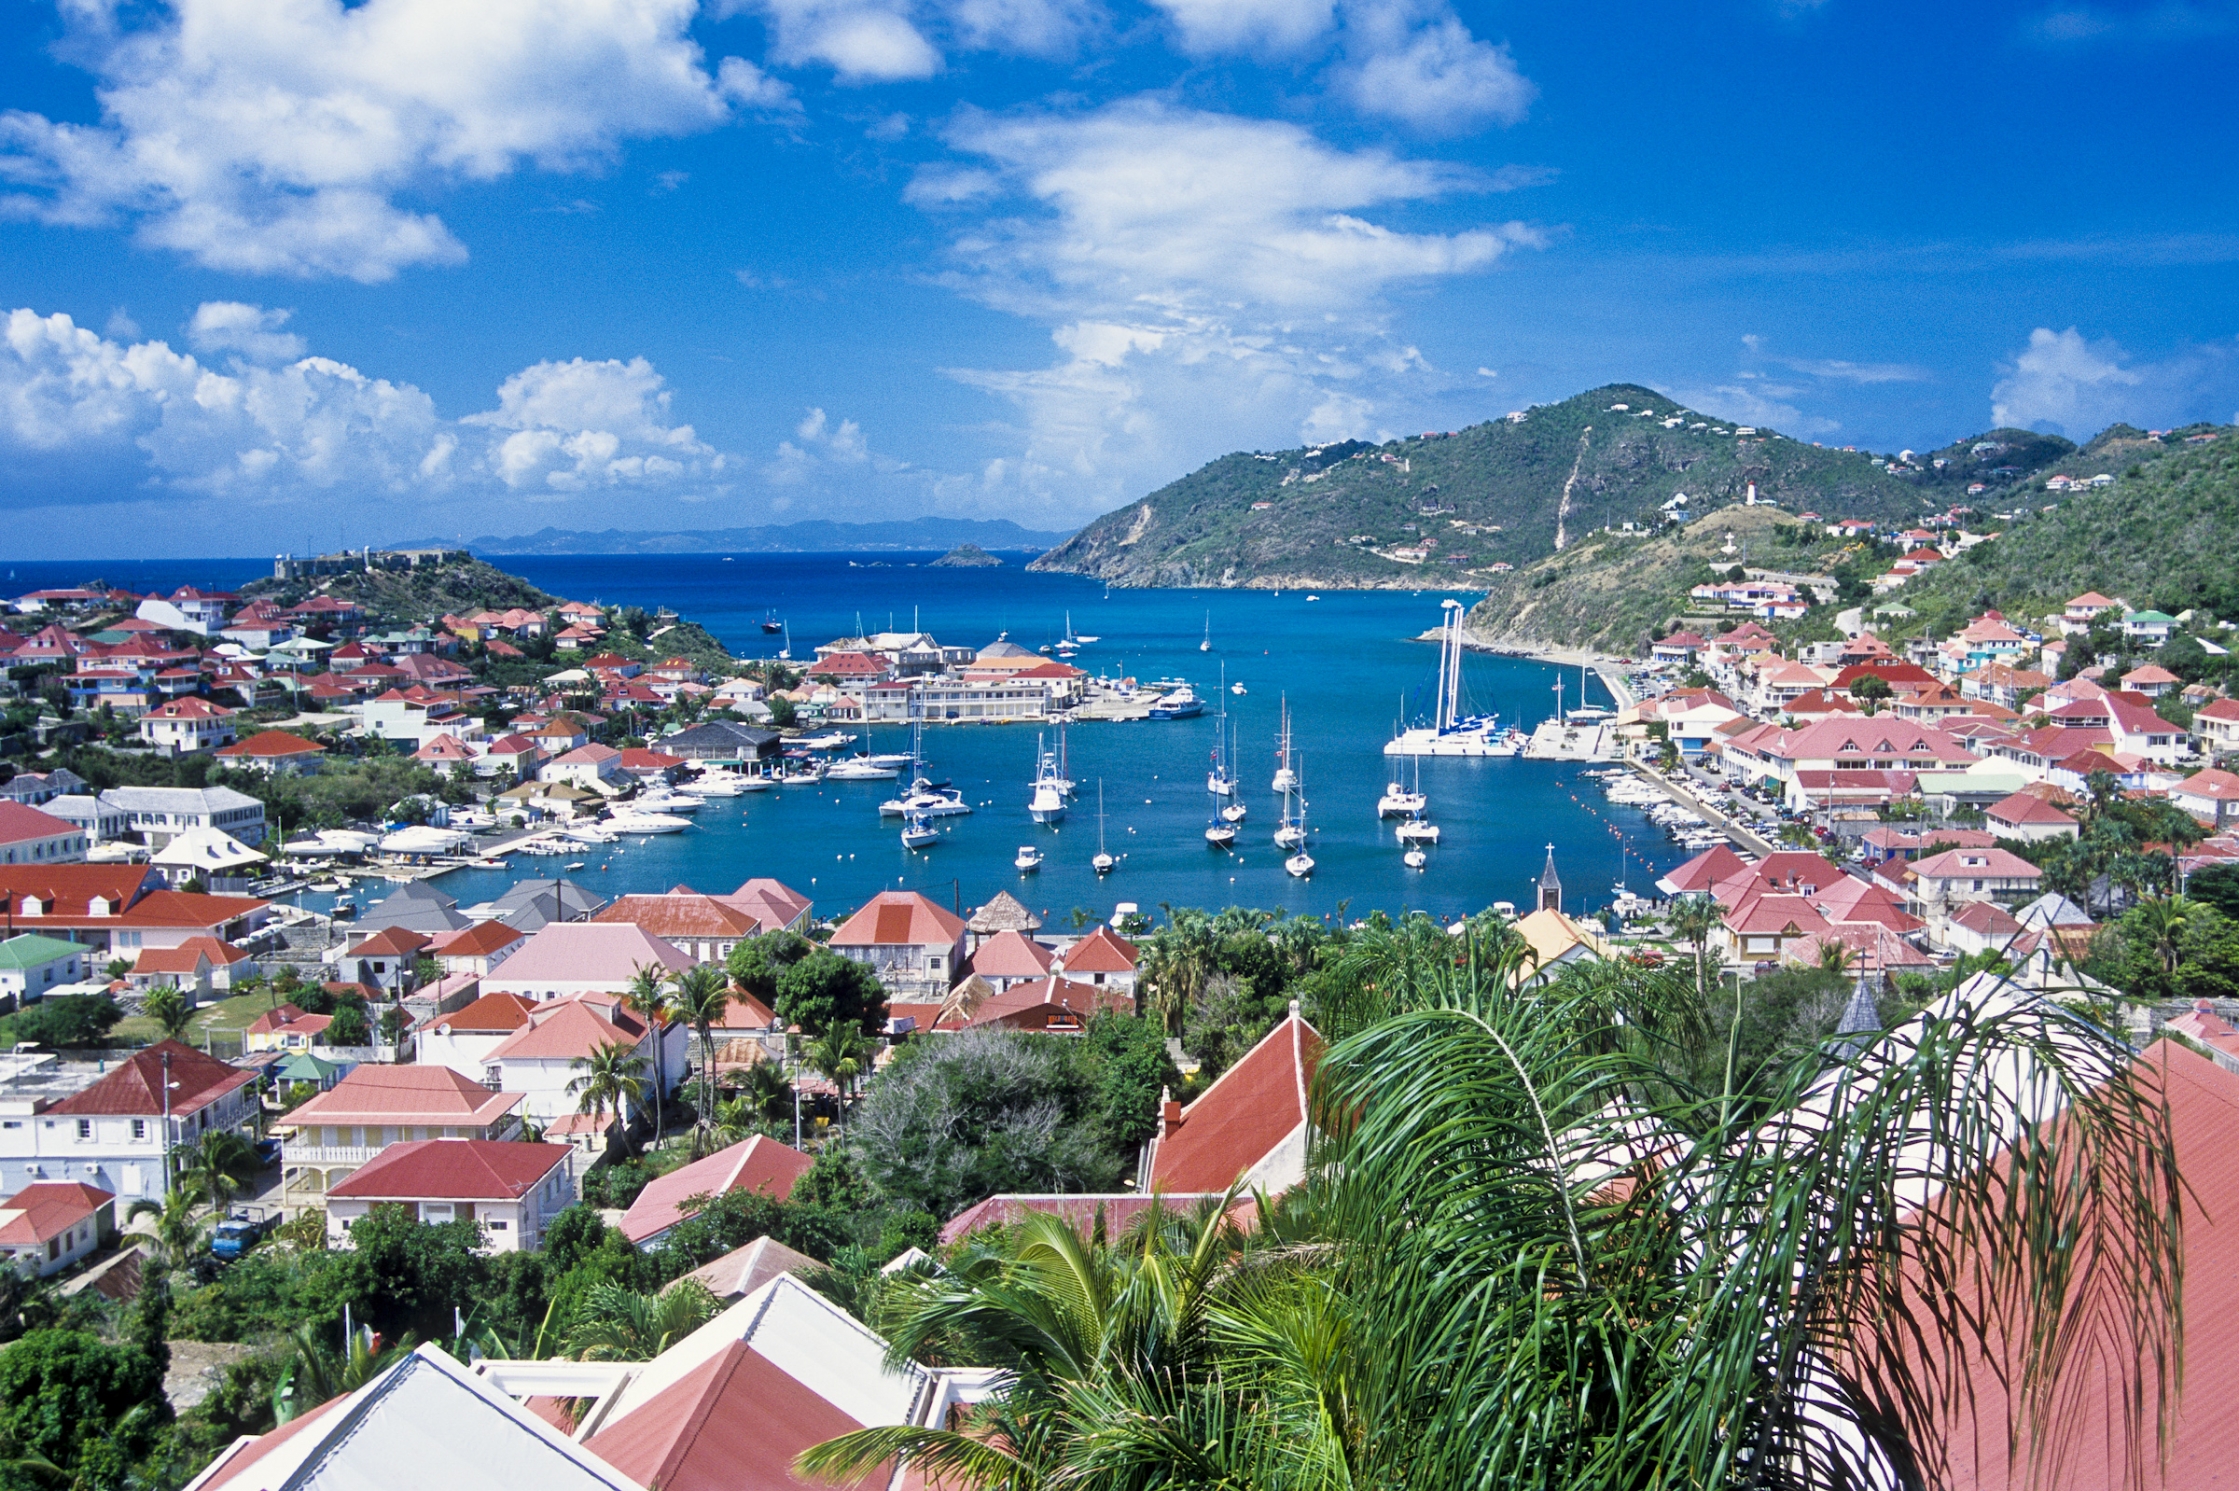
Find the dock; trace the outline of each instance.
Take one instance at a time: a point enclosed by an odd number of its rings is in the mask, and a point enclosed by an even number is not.
[[[1614,759],[1612,732],[1606,723],[1576,725],[1549,719],[1537,726],[1522,753],[1524,759],[1589,762],[1606,762]]]

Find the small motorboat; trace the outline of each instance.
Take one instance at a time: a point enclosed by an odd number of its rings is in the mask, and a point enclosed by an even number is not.
[[[1410,845],[1403,855],[1403,864],[1411,869],[1422,870],[1427,864],[1427,853],[1418,845]]]
[[[1220,809],[1219,815],[1223,821],[1231,824],[1242,823],[1248,815],[1248,809],[1243,803],[1232,801]]]
[[[1315,860],[1302,849],[1285,860],[1284,867],[1287,873],[1296,878],[1308,878],[1315,868]]]
[[[1021,845],[1014,859],[1014,867],[1023,874],[1037,871],[1044,863],[1044,855],[1040,849],[1032,845]]]
[[[1230,692],[1235,695],[1241,696],[1246,694],[1247,690],[1243,682],[1238,681],[1230,684]]]

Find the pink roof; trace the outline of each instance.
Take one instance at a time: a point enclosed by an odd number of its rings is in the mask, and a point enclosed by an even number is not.
[[[1308,1120],[1308,1089],[1324,1045],[1314,1028],[1293,1012],[1166,1126],[1152,1153],[1151,1190],[1165,1192],[1224,1191],[1270,1155]]]
[[[510,948],[526,940],[525,934],[495,919],[443,934],[425,950],[432,956],[440,958],[481,957]]]
[[[49,838],[81,832],[76,825],[25,804],[9,801],[0,801],[0,844]]]
[[[1915,862],[1911,871],[1922,879],[1964,879],[1971,878],[2036,880],[2041,873],[2036,866],[2007,850],[1993,848],[1953,849]]]
[[[762,1134],[655,1179],[641,1192],[621,1222],[622,1233],[638,1245],[670,1229],[689,1215],[683,1204],[695,1196],[719,1196],[742,1190],[762,1191],[783,1202],[813,1163],[809,1156]]]
[[[2215,767],[2201,771],[2186,779],[2173,790],[2186,796],[2221,801],[2239,801],[2239,775]]]
[[[1792,894],[1762,893],[1744,898],[1727,913],[1724,924],[1735,934],[1757,934],[1815,933],[1825,930],[1830,925],[1805,896]]]
[[[1673,894],[1708,893],[1718,882],[1747,871],[1748,863],[1728,845],[1720,844],[1689,859],[1662,878],[1660,884],[1668,886]]]
[[[526,1100],[522,1092],[495,1092],[469,1077],[443,1066],[360,1064],[333,1087],[286,1115],[284,1124],[300,1128],[314,1124],[408,1124],[488,1127]]]
[[[1118,934],[1107,925],[1100,925],[1065,950],[1062,958],[1068,975],[1091,973],[1132,973],[1138,968],[1140,955],[1134,944]]]
[[[811,907],[810,899],[773,878],[757,877],[745,881],[733,892],[717,899],[754,917],[762,931],[782,930],[796,923]]]
[[[734,1491],[747,1487],[787,1491],[808,1486],[791,1472],[792,1459],[810,1445],[867,1427],[744,1341],[734,1341],[592,1436],[585,1447],[635,1483],[671,1491]],[[891,1469],[882,1465],[853,1484],[857,1491],[888,1485]]]
[[[965,922],[915,891],[889,891],[880,893],[842,924],[829,941],[831,946],[914,946],[949,947],[963,937]]]
[[[619,1043],[635,1049],[645,1034],[643,1027],[617,1012],[612,1020],[581,999],[564,999],[542,1005],[529,1015],[529,1023],[502,1041],[482,1058],[490,1064],[508,1060],[571,1060],[590,1055],[602,1046]]]
[[[1030,1030],[1077,1029],[1101,1010],[1132,1013],[1132,997],[1116,986],[1083,983],[1051,975],[1030,979],[986,997],[974,1009],[964,1024],[972,1027],[994,1025]]]
[[[148,712],[148,717],[160,719],[222,719],[230,716],[236,711],[200,698],[188,698],[165,702]]]
[[[670,943],[630,923],[555,923],[539,928],[494,976],[512,984],[526,986],[540,981],[560,985],[596,984],[618,991],[627,987],[639,966],[656,965],[680,972],[692,966],[692,959]]]
[[[2035,824],[2074,827],[2077,820],[2035,795],[2027,793],[2016,793],[1986,809],[1986,817],[2003,824],[2017,826]]]
[[[246,1031],[246,1035],[270,1035],[284,1032],[304,1035],[308,1038],[322,1033],[332,1021],[333,1015],[309,1014],[289,1001],[259,1014]]]
[[[566,1164],[572,1152],[567,1145],[463,1139],[433,1139],[395,1143],[327,1191],[330,1197],[357,1199],[513,1201],[535,1189],[555,1168]]]
[[[1055,958],[1055,951],[1046,945],[1030,940],[1021,932],[1006,929],[980,942],[972,953],[972,970],[984,977],[1032,979],[1047,974]]]

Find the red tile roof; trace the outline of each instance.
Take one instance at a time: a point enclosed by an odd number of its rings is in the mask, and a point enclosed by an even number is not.
[[[297,1127],[309,1124],[409,1123],[485,1127],[517,1108],[527,1095],[520,1092],[495,1092],[461,1073],[442,1066],[360,1064],[332,1088],[289,1113],[283,1122]]]
[[[1913,873],[1923,879],[1957,878],[2038,879],[2041,873],[2036,866],[2009,851],[1993,847],[1985,849],[1954,849],[1916,861],[1912,868]]]
[[[531,1191],[557,1167],[567,1162],[572,1150],[566,1145],[461,1139],[433,1139],[395,1143],[328,1191],[328,1196],[355,1199],[514,1201]]]
[[[1109,926],[1099,926],[1064,951],[1063,958],[1066,973],[1070,975],[1089,973],[1124,973],[1136,971],[1141,956],[1134,944],[1113,931]]]
[[[981,1230],[1014,1225],[1033,1213],[1061,1217],[1086,1237],[1101,1216],[1106,1237],[1116,1239],[1156,1203],[1175,1213],[1190,1214],[1201,1201],[1219,1198],[1224,1192],[1186,1194],[1168,1191],[1153,1195],[1134,1192],[1094,1194],[1001,1194],[977,1202],[944,1223],[937,1238],[942,1246],[949,1246]],[[1255,1208],[1247,1196],[1231,1208],[1231,1217]]]
[[[493,919],[445,934],[426,948],[430,955],[440,958],[485,957],[527,940],[526,935],[498,920]]]
[[[1171,1193],[1224,1191],[1268,1156],[1308,1120],[1307,1092],[1324,1043],[1314,1028],[1293,1012],[1181,1113],[1155,1142],[1151,1171],[1151,1190]]]
[[[173,1086],[168,1109],[174,1117],[191,1113],[255,1080],[255,1075],[172,1039],[132,1053],[106,1074],[81,1091],[54,1104],[49,1113],[71,1116],[160,1116],[165,1110],[162,1094],[165,1056],[169,1057],[169,1075]]]
[[[1986,817],[1995,822],[2011,826],[2036,824],[2075,827],[2077,820],[2035,795],[2025,792],[2018,792],[1986,809]]]
[[[866,1427],[746,1343],[738,1340],[591,1437],[585,1447],[637,1483],[670,1491],[737,1491],[741,1488],[805,1491],[809,1484],[792,1475],[791,1460],[812,1444]],[[883,1465],[852,1484],[863,1491],[888,1484],[891,1468]]]
[[[621,896],[590,918],[593,923],[627,923],[663,939],[740,939],[754,935],[762,929],[758,918],[717,898],[680,888],[661,894],[633,894]]]
[[[755,877],[743,882],[735,891],[718,899],[754,916],[763,931],[779,930],[792,926],[811,908],[811,900],[772,877]]]
[[[1023,933],[1006,929],[984,939],[974,948],[971,958],[972,971],[986,978],[1037,978],[1048,973],[1056,957],[1054,949],[1029,939]]]
[[[0,800],[0,843],[10,844],[45,839],[83,832],[76,825],[22,803]]]
[[[417,953],[430,944],[431,938],[429,934],[410,930],[400,926],[390,926],[383,928],[349,950],[353,956],[375,956],[406,957]]]
[[[28,1186],[0,1203],[0,1244],[19,1247],[44,1244],[85,1221],[114,1200],[113,1194],[83,1182],[39,1182]]]
[[[918,892],[886,891],[873,898],[843,923],[830,939],[831,946],[950,946],[963,936],[965,921],[940,907]]]
[[[616,1012],[616,1019],[605,1018],[600,1008],[574,998],[546,1003],[530,1014],[529,1023],[492,1049],[484,1058],[487,1063],[510,1059],[533,1060],[570,1060],[591,1055],[599,1046],[618,1042],[634,1048],[644,1036],[643,1027]]]
[[[438,1033],[507,1033],[523,1028],[540,1004],[526,996],[512,993],[490,993],[482,996],[456,1012],[438,1016],[426,1027]]]
[[[325,747],[311,740],[281,730],[264,730],[218,749],[215,754],[218,758],[228,760],[251,759],[275,760],[324,754]]]
[[[620,1223],[622,1233],[638,1245],[673,1227],[688,1215],[683,1203],[696,1196],[718,1196],[744,1190],[761,1191],[782,1202],[813,1163],[809,1156],[766,1136],[758,1135],[656,1179],[641,1192]]]

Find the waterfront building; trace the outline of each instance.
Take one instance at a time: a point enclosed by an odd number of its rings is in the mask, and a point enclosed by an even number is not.
[[[216,829],[251,847],[264,843],[266,833],[264,803],[239,791],[221,786],[195,788],[120,786],[101,793],[103,806],[124,813],[126,830],[152,849],[162,849],[174,836],[196,829]]]
[[[942,999],[964,972],[966,922],[915,891],[886,891],[871,900],[840,926],[828,943],[832,951],[871,967],[891,995],[905,999]]]

